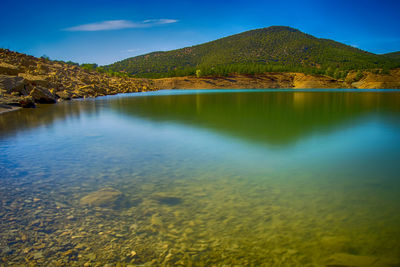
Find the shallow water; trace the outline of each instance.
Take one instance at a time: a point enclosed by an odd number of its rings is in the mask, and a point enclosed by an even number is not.
[[[0,264],[10,265],[23,264],[82,266],[124,265],[217,266],[223,265],[280,266],[400,266],[400,91],[320,90],[173,90],[115,96],[45,105],[33,110],[22,110],[0,115]]]

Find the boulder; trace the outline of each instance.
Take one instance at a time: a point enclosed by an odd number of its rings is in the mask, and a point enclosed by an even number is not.
[[[34,100],[31,96],[25,96],[27,97],[23,97],[19,102],[19,104],[22,106],[20,107],[27,108],[35,108],[36,106]]]
[[[78,91],[79,90],[81,92],[90,93],[94,93],[96,88],[95,85],[91,84],[89,85],[87,85],[79,87]]]
[[[38,63],[36,68],[36,72],[39,74],[45,74],[49,72],[49,67],[46,65]]]
[[[80,204],[85,206],[112,206],[122,197],[122,193],[119,191],[113,188],[103,188],[99,190],[88,194],[80,199]]]
[[[13,92],[20,92],[20,93],[25,95],[27,92],[25,92],[25,82],[23,78],[21,77],[14,76],[0,75],[0,89],[7,91],[5,92],[9,94],[10,94]]]
[[[21,73],[17,75],[23,78],[27,81],[26,82],[30,83],[35,86],[42,86],[47,87],[48,85],[47,76],[39,75],[33,75],[25,73]]]
[[[13,65],[7,63],[1,62],[0,63],[0,74],[11,75],[17,75],[22,72],[19,68]]]
[[[60,91],[55,93],[57,97],[58,97],[63,100],[69,100],[71,99],[71,95],[68,91],[64,90],[65,91]]]
[[[30,92],[30,96],[34,99],[35,102],[40,103],[56,103],[56,97],[46,88],[39,86],[37,86]]]

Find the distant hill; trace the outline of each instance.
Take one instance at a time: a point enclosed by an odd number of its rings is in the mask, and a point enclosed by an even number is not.
[[[400,51],[396,52],[395,52],[384,54],[382,55],[393,59],[400,60]]]
[[[203,76],[226,75],[231,73],[248,74],[271,72],[292,71],[317,74],[324,74],[338,78],[345,77],[348,70],[361,69],[374,69],[379,68],[388,69],[400,66],[399,62],[391,57],[373,54],[332,40],[318,38],[289,27],[277,26],[253,30],[230,36],[206,43],[190,47],[164,52],[155,52],[123,60],[104,67],[110,71],[122,71],[140,77],[151,77],[156,78],[177,76],[196,75]]]

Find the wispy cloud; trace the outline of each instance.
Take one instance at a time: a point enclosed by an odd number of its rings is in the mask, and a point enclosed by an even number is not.
[[[132,52],[137,52],[142,50],[140,49],[127,49],[129,50],[125,50],[122,52],[127,52],[131,53]]]
[[[133,28],[145,28],[152,27],[165,24],[170,24],[178,22],[178,20],[172,19],[151,19],[142,21],[138,22],[135,22],[127,20],[111,20],[98,22],[87,24],[80,25],[64,29],[62,30],[69,31],[98,31],[115,30]]]

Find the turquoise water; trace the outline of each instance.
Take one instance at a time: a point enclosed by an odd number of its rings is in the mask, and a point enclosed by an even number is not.
[[[199,90],[167,90],[156,92],[122,95],[67,102],[0,115],[0,259],[7,265],[21,264],[94,266],[108,264],[158,266],[232,266],[400,266],[400,91],[392,90]]]

